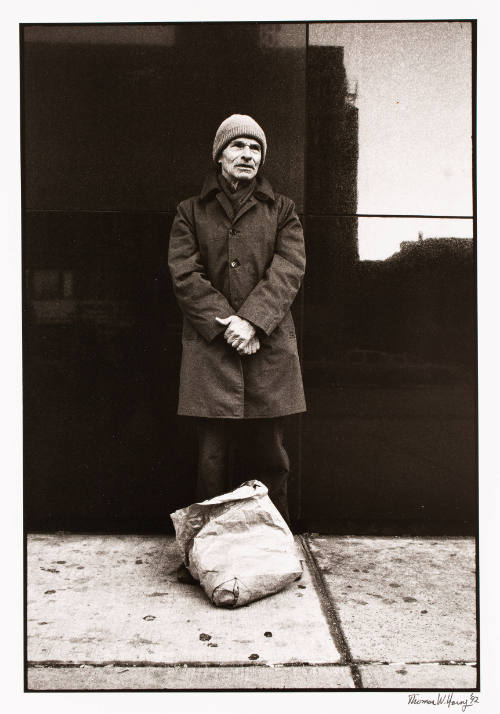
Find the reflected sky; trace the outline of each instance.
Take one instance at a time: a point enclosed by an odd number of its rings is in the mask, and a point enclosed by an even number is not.
[[[359,111],[358,212],[376,214],[472,215],[471,95],[471,23],[426,22],[422,23],[334,23],[310,25],[310,44],[344,46],[344,60],[350,89],[357,89],[356,105]],[[360,231],[360,254],[366,256],[363,231]]]

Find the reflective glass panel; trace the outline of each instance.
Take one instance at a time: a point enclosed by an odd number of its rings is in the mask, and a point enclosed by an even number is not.
[[[319,519],[318,529],[334,520],[341,532],[395,530],[405,528],[452,527],[449,523],[474,523],[476,475],[475,458],[475,365],[476,343],[474,249],[470,222],[426,219],[306,217],[308,261],[304,295],[304,374],[308,411],[303,420],[302,449],[303,467],[302,518]],[[368,247],[359,246],[360,260],[356,248],[358,231]],[[384,253],[376,247],[390,237]],[[456,226],[464,224],[461,238]]]
[[[263,126],[268,142],[266,173],[278,190],[294,198],[300,211],[303,203],[303,169],[305,110],[305,25],[243,23],[185,24],[174,25],[120,26],[32,26],[24,29],[24,91],[26,206],[31,209],[128,210],[174,210],[180,200],[199,192],[205,175],[211,168],[211,152],[215,133],[222,120],[234,113],[250,114]]]
[[[341,179],[338,164],[345,165],[344,149],[347,139],[351,144],[351,157],[359,150],[357,170],[357,211],[345,210],[341,202],[332,208],[325,199],[314,205],[314,212],[459,216],[472,214],[472,128],[471,24],[466,22],[430,22],[374,23],[337,23],[311,24],[309,31],[309,55],[313,73],[318,71],[316,57],[329,52],[330,69],[308,113],[328,121],[332,139],[328,134],[328,126],[324,130],[325,151],[330,153],[330,159],[320,171],[321,162],[315,162],[320,174],[316,181],[329,181],[337,195],[348,184],[351,173]],[[352,106],[357,110],[357,125],[352,126]],[[335,135],[344,137],[336,148]],[[351,123],[350,129],[346,133],[346,121]],[[315,166],[307,168],[314,176]]]
[[[25,329],[24,387],[26,510],[29,529],[165,530],[169,512],[192,501],[196,472],[193,425],[176,417],[181,349],[181,315],[172,291],[166,260],[169,231],[177,202],[199,192],[207,171],[212,170],[211,152],[215,133],[222,120],[234,112],[253,115],[266,132],[268,151],[264,171],[275,189],[294,198],[299,211],[303,210],[305,111],[305,24],[224,23],[220,24],[31,26],[24,28],[23,61],[25,215],[24,226]],[[293,475],[290,500],[293,512],[298,510],[296,479],[300,436],[296,420],[288,428]],[[301,330],[301,302],[297,301],[295,315],[299,338]]]

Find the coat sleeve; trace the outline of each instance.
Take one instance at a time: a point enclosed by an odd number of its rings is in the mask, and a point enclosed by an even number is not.
[[[287,313],[300,287],[304,273],[306,260],[304,240],[302,227],[296,212],[294,203],[288,199],[284,203],[279,220],[274,256],[263,277],[252,290],[239,310],[237,315],[249,321],[270,335]]]
[[[227,328],[216,322],[215,317],[225,318],[235,312],[225,297],[212,284],[207,277],[205,267],[201,259],[196,233],[189,208],[189,202],[182,202],[178,207],[171,230],[168,257],[168,262],[173,284],[173,289],[179,305],[182,312],[199,334],[209,342]]]

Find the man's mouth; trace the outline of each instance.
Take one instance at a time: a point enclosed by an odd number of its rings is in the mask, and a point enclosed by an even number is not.
[[[253,167],[249,165],[242,165],[240,164],[235,167],[240,168],[247,169],[251,170]]]

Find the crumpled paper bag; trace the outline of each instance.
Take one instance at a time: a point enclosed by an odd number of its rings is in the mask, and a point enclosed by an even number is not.
[[[177,542],[182,553],[184,563],[195,579],[199,581],[212,603],[217,606],[235,608],[279,591],[302,575],[302,565],[297,555],[292,533],[268,495],[268,489],[260,481],[252,480],[242,484],[233,491],[203,502],[194,504],[170,514],[175,528]]]

